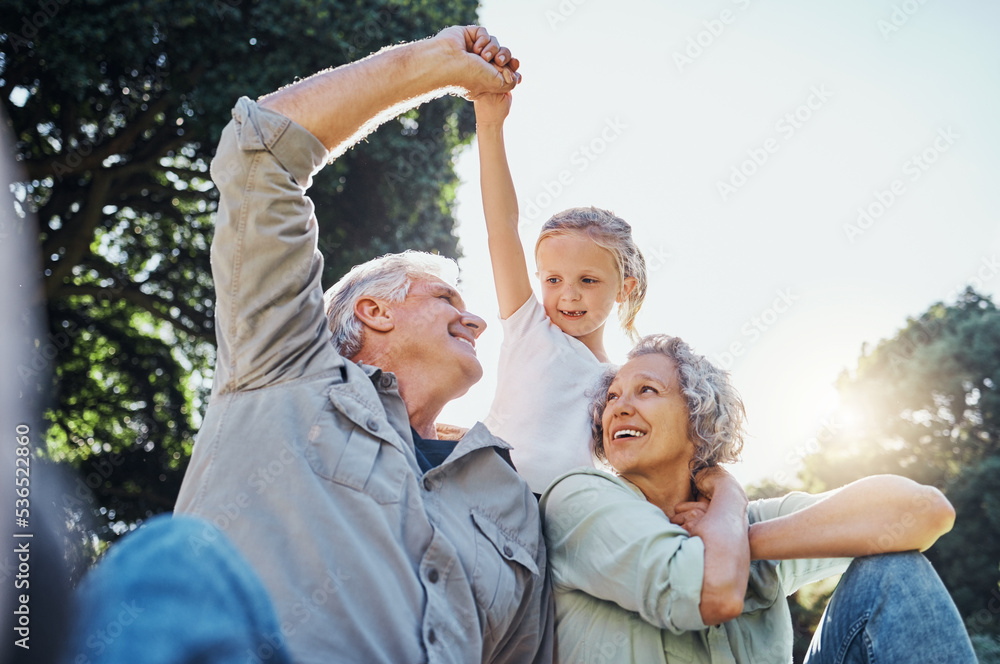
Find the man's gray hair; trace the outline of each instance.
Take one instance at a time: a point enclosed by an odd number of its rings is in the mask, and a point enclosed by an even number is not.
[[[324,294],[325,310],[334,345],[342,356],[352,358],[361,352],[363,325],[354,312],[354,305],[360,298],[370,297],[398,304],[405,299],[414,280],[425,278],[436,278],[456,287],[458,276],[458,266],[454,260],[436,254],[414,251],[407,251],[399,254],[388,254],[354,267]]]

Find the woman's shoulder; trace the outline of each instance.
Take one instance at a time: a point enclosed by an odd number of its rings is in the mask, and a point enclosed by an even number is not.
[[[539,506],[543,519],[543,528],[553,570],[559,564],[579,565],[581,555],[591,561],[603,559],[602,547],[589,550],[589,543],[614,541],[624,547],[632,547],[634,552],[650,548],[673,552],[691,537],[681,526],[671,523],[662,510],[646,500],[642,493],[625,479],[599,469],[585,468],[565,473],[552,482],[541,499]],[[695,548],[702,546],[698,539]]]
[[[603,469],[592,467],[577,467],[561,474],[552,481],[546,490],[548,492],[554,489],[559,485],[570,486],[598,486],[615,485],[629,490],[632,485],[618,475]]]
[[[544,491],[540,500],[539,506],[544,516],[546,508],[554,509],[568,502],[576,502],[580,500],[593,501],[597,494],[618,494],[621,499],[645,500],[641,493],[632,485],[621,477],[601,469],[589,467],[579,467],[564,473],[555,478]]]

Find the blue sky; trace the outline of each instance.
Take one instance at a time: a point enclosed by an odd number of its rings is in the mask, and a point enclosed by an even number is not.
[[[992,295],[1000,284],[1000,226],[998,216],[1000,161],[1000,5],[986,2],[893,1],[821,3],[757,0],[702,2],[575,0],[536,2],[484,1],[480,21],[521,59],[524,82],[516,91],[506,131],[508,154],[520,201],[522,238],[530,248],[544,219],[561,209],[590,204],[611,209],[630,222],[651,267],[649,294],[638,321],[640,331],[673,333],[730,370],[747,404],[751,437],[736,475],[747,482],[767,478],[791,481],[802,453],[813,448],[837,403],[832,384],[841,370],[854,366],[864,344],[889,336],[935,301],[950,299],[969,282]],[[478,188],[478,156],[474,146],[459,156],[458,229],[463,249],[463,291],[471,308],[492,323],[478,345],[487,376],[465,397],[447,407],[442,420],[465,425],[484,417],[493,394],[500,335]],[[629,345],[613,332],[608,345],[614,359],[621,359]]]

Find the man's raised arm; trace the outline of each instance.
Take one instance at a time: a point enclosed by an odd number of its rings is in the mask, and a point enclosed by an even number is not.
[[[431,98],[450,92],[458,92],[471,99],[486,92],[505,92],[511,90],[521,78],[517,73],[518,61],[481,26],[450,27],[428,39],[384,49],[362,60],[322,72],[261,98],[260,105],[290,118],[318,138],[335,157],[388,119]]]

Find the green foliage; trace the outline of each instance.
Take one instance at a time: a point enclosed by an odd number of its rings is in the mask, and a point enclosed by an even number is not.
[[[985,635],[978,635],[974,634],[972,637],[973,646],[980,664],[1000,664],[1000,637]]]
[[[855,374],[843,374],[838,383],[843,412],[836,418],[842,425],[817,453],[807,458],[802,478],[810,491],[823,491],[875,473],[895,473],[944,490],[957,511],[956,526],[927,552],[973,633],[1000,634],[1000,616],[987,609],[1000,604],[1000,536],[1000,487],[996,480],[1000,471],[1000,391],[1000,313],[994,303],[969,288],[954,304],[935,304],[890,339],[884,340],[860,358]]]
[[[895,472],[940,487],[955,479],[962,471],[1000,453],[997,436],[1000,425],[1000,314],[992,302],[969,290],[953,305],[936,304],[918,318],[909,320],[906,327],[893,338],[880,342],[874,350],[862,356],[855,375],[843,374],[837,382],[844,413],[837,419],[845,425],[824,448],[824,453],[808,460],[806,478],[826,486],[837,486],[874,472]]]
[[[837,576],[819,581],[805,586],[787,599],[791,614],[793,630],[793,662],[803,662],[823,613],[841,577]]]
[[[49,338],[36,340],[37,353],[18,368],[25,382],[50,371],[48,456],[78,468],[97,497],[93,504],[74,493],[62,501],[78,523],[93,509],[100,514],[99,536],[110,539],[136,521],[172,507],[211,383],[214,356],[213,293],[208,251],[217,196],[207,172],[216,141],[238,96],[256,97],[319,70],[354,60],[387,45],[431,35],[447,25],[476,22],[477,3],[467,0],[409,3],[390,0],[362,3],[339,0],[130,0],[11,0],[0,5],[0,95],[13,130],[25,179],[14,188],[20,212],[38,214],[50,328]],[[462,100],[445,97],[389,123],[318,176],[311,191],[317,206],[328,285],[355,263],[389,251],[418,248],[454,256],[459,251],[453,234],[454,152],[471,139],[475,127],[471,107]]]
[[[967,469],[946,487],[946,493],[956,510],[957,518],[953,531],[939,540],[926,554],[939,572],[961,612],[971,634],[991,634],[1000,638],[1000,486],[997,479],[1000,475],[1000,456],[992,456],[980,464]]]

